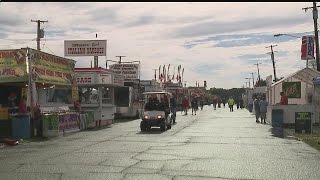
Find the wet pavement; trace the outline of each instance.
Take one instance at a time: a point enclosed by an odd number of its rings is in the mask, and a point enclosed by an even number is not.
[[[282,129],[274,128],[267,124],[259,124],[255,122],[255,117],[245,109],[236,109],[232,113],[226,108],[218,108],[214,111],[212,106],[205,106],[203,111],[198,111],[197,115],[191,115],[191,110],[186,117],[177,111],[177,124],[173,125],[172,129],[162,132],[157,128],[153,128],[150,132],[141,132],[139,128],[140,120],[115,124],[108,128],[96,131],[85,131],[41,142],[23,143],[17,146],[0,149],[0,180],[26,179],[35,180],[33,179],[60,180],[70,179],[99,180],[103,179],[112,180],[156,180],[231,179],[320,179],[320,152],[306,144],[293,138],[286,138],[286,134]]]

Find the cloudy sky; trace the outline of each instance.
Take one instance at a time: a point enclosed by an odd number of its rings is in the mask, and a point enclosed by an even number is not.
[[[277,77],[287,76],[305,67],[307,63],[300,58],[301,39],[288,36],[282,36],[275,38],[273,34],[284,33],[300,37],[304,35],[312,35],[313,27],[312,11],[303,12],[302,7],[312,6],[312,2],[296,3],[283,3],[275,2],[269,3],[223,2],[193,3],[183,2],[143,3],[139,2],[133,3],[124,2],[102,3],[79,3],[63,2],[65,3],[44,2],[26,3],[0,2],[0,49],[9,49],[27,47],[36,48],[36,23],[30,20],[48,20],[48,23],[40,24],[45,31],[45,36],[41,42],[41,50],[53,54],[64,57],[64,40],[86,40],[95,39],[95,34],[98,33],[98,39],[107,40],[107,57],[99,57],[99,66],[105,67],[105,59],[120,60],[114,56],[122,55],[126,56],[121,61],[141,61],[141,79],[152,79],[154,75],[154,69],[158,69],[160,65],[171,65],[169,75],[173,74],[173,67],[180,65],[185,69],[183,78],[188,86],[195,86],[197,80],[202,86],[205,79],[208,87],[225,88],[241,87],[246,84],[247,78],[252,77],[251,72],[257,79],[257,67],[254,63],[261,63],[259,66],[261,78],[265,79],[267,75],[273,75],[272,62],[269,54],[270,50],[267,46],[274,45],[276,68]],[[77,61],[76,67],[89,67],[92,57],[71,57]]]

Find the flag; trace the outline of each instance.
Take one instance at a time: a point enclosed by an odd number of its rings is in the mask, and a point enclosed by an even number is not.
[[[170,80],[169,74],[170,64],[168,66],[167,79]]]
[[[175,67],[174,65],[174,70],[172,78],[173,81],[175,77]]]

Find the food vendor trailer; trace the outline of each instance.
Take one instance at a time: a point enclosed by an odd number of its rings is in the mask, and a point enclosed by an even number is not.
[[[115,101],[115,97],[116,89],[124,86],[124,77],[121,75],[115,73],[110,70],[102,68],[75,68],[76,76],[76,80],[78,85],[79,93],[79,97],[81,105],[82,110],[86,112],[93,112],[94,116],[94,121],[88,124],[88,127],[95,127],[109,125],[113,123],[114,119],[114,115],[116,111]]]

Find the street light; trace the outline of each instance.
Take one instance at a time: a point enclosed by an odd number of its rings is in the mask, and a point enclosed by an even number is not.
[[[278,33],[280,34],[275,34],[274,37],[276,37],[283,36],[283,35],[297,38],[302,38],[300,37],[288,34],[284,34]]]

